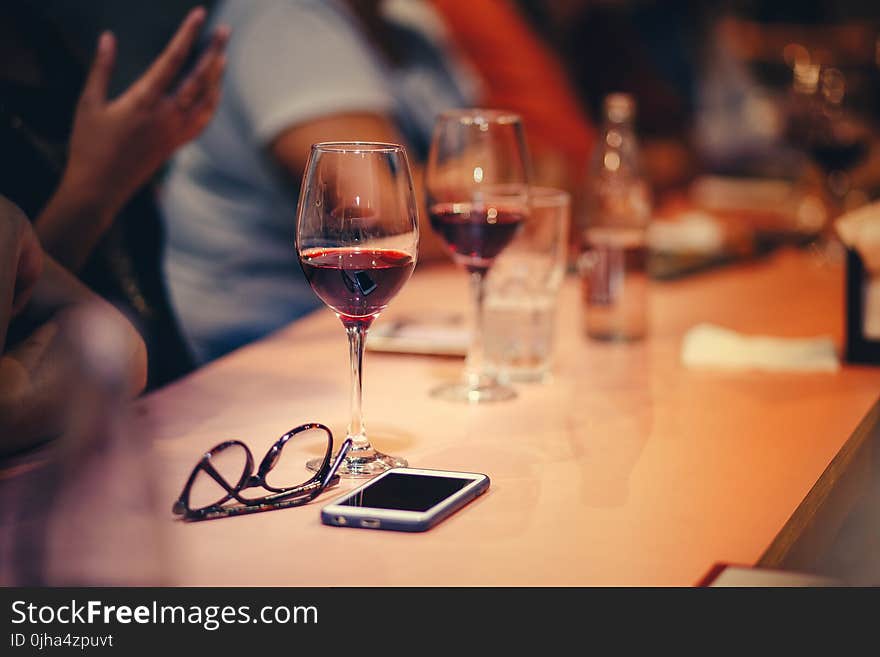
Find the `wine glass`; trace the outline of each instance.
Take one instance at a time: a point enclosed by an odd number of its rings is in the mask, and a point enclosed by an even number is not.
[[[506,400],[517,396],[511,387],[501,384],[484,363],[483,339],[485,278],[494,260],[515,237],[527,215],[530,167],[522,122],[519,116],[505,111],[480,109],[446,111],[438,119],[433,136],[426,172],[427,205],[432,227],[442,238],[456,263],[469,271],[474,310],[472,336],[462,381],[442,386],[431,392],[433,396],[454,401],[482,402]]]
[[[843,211],[851,184],[849,174],[869,153],[869,138],[865,127],[845,102],[847,88],[845,76],[836,68],[824,67],[819,76],[819,90],[820,102],[808,135],[807,146],[810,154],[825,176],[825,184],[838,212]]]
[[[809,62],[795,64],[793,90],[794,101],[789,122],[788,136],[793,144],[800,146],[816,165],[822,177],[821,189],[825,200],[825,220],[815,242],[816,251],[824,261],[835,262],[842,259],[843,251],[834,228],[834,219],[866,197],[854,187],[852,173],[870,153],[870,133],[864,120],[855,109],[848,94],[847,79],[839,69]]]
[[[404,148],[397,144],[357,142],[326,142],[312,145],[300,193],[296,232],[296,247],[302,269],[314,292],[341,320],[349,339],[351,366],[351,421],[347,433],[353,444],[338,472],[342,476],[362,478],[372,476],[394,467],[406,467],[404,459],[383,454],[375,450],[367,437],[362,415],[362,370],[364,343],[369,327],[408,280],[416,264],[418,239],[417,209],[409,165]],[[320,466],[320,458],[306,464],[313,470]]]

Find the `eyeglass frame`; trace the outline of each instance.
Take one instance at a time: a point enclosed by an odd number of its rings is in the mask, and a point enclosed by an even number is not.
[[[306,423],[293,428],[278,438],[265,454],[255,475],[253,454],[246,444],[238,440],[228,440],[218,444],[204,453],[192,470],[178,499],[172,507],[172,513],[187,521],[196,521],[235,516],[303,505],[313,500],[325,490],[338,484],[341,478],[336,473],[352,444],[351,438],[345,438],[337,455],[333,458],[333,433],[327,426],[320,423]],[[326,453],[320,468],[308,481],[294,486],[281,488],[273,487],[265,479],[277,463],[284,446],[299,433],[317,428],[325,432],[328,440]],[[244,449],[246,457],[245,467],[237,484],[231,485],[211,464],[211,456],[237,444]],[[202,470],[227,492],[222,499],[209,505],[195,509],[191,508],[189,499],[194,481]],[[262,487],[273,494],[250,499],[244,497],[240,494],[249,488]],[[240,506],[222,506],[233,499],[238,502]]]

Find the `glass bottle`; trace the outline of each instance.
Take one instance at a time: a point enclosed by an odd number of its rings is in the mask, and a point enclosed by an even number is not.
[[[651,211],[650,191],[640,172],[638,143],[634,129],[635,101],[629,94],[615,93],[606,97],[604,104],[605,120],[590,166],[583,224],[583,252],[579,261],[583,284],[584,316],[586,334],[593,339],[630,341],[643,338],[647,331],[647,254],[647,229]]]

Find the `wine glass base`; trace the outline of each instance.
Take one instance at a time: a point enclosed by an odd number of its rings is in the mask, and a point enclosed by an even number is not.
[[[479,403],[485,403],[510,400],[518,397],[516,392],[512,387],[495,382],[489,385],[482,385],[474,386],[464,383],[447,384],[433,389],[430,394],[433,398],[456,402]]]
[[[370,456],[362,457],[349,455],[342,462],[337,472],[340,477],[347,478],[371,478],[392,468],[407,467],[408,463],[405,459],[384,454],[371,449]],[[318,471],[324,460],[319,458],[310,460],[305,464],[310,471]]]

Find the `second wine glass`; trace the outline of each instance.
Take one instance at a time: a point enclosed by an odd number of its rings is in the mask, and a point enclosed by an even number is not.
[[[338,473],[350,477],[370,477],[393,467],[406,467],[404,459],[383,454],[375,450],[367,437],[362,414],[362,371],[364,344],[369,327],[408,280],[416,264],[418,239],[417,209],[409,165],[403,147],[395,144],[355,142],[333,142],[312,145],[299,199],[296,233],[296,247],[302,269],[314,292],[341,320],[349,339],[351,370],[351,422],[347,431],[352,445]],[[313,471],[320,462],[308,462]]]
[[[513,398],[517,395],[511,387],[501,384],[485,366],[483,340],[485,278],[494,260],[513,239],[521,227],[527,214],[530,167],[522,122],[518,115],[498,110],[467,109],[445,112],[439,117],[433,136],[426,173],[427,206],[432,227],[442,238],[456,263],[469,271],[474,310],[472,336],[462,381],[435,389],[432,396],[454,401],[479,402],[499,401]]]

